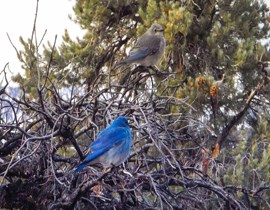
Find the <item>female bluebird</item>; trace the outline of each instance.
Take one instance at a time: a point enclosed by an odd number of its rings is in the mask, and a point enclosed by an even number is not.
[[[124,60],[117,64],[115,68],[118,68],[126,64],[135,63],[139,64],[143,66],[151,66],[155,65],[159,62],[165,51],[166,42],[163,33],[164,29],[163,28],[160,24],[156,23],[155,23],[140,37],[139,37],[135,45],[131,50],[129,55],[127,59]]]
[[[124,162],[129,156],[131,148],[132,142],[132,137],[130,128],[127,120],[125,116],[120,116],[115,120],[105,129],[99,133],[95,140],[90,146],[91,152],[79,166],[75,169],[73,173],[77,172],[84,168],[88,164],[92,165],[98,163],[102,165],[105,169],[113,166],[117,166]]]

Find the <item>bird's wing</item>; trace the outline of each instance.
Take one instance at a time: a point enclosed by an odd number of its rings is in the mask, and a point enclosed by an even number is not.
[[[82,164],[86,164],[105,153],[111,149],[123,143],[128,138],[130,138],[128,131],[126,128],[122,128],[109,127],[101,132],[97,137],[95,141],[90,146],[92,151],[85,159]]]
[[[128,138],[130,138],[129,130],[128,129],[130,128],[116,127],[118,128],[113,127],[109,127],[107,128],[101,132],[99,134],[94,142],[90,145],[92,151],[101,150],[103,150],[105,147],[108,150],[113,147],[120,144]]]
[[[95,151],[95,152],[90,153],[84,160],[81,164],[77,166],[77,167],[74,171],[73,173],[76,173],[83,169],[87,164],[96,158],[100,156],[110,149],[110,147],[104,147],[100,149]]]
[[[108,145],[106,146],[105,146],[99,149],[94,151],[87,156],[83,162],[83,164],[86,164],[90,162],[96,158],[100,156],[105,153],[112,148],[112,147]]]
[[[158,49],[159,51],[161,41],[159,37],[156,36],[144,35],[138,39],[135,45],[131,50],[128,57],[125,62],[133,62],[144,58],[150,55],[152,55],[158,52]]]

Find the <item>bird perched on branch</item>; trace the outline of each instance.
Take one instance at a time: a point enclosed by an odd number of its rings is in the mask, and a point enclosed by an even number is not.
[[[140,36],[135,44],[135,45],[131,50],[128,57],[124,60],[119,63],[115,66],[115,69],[127,64],[135,63],[144,66],[153,66],[157,64],[159,62],[165,51],[166,42],[163,33],[164,29],[163,28],[160,24],[156,23],[154,23],[141,37]]]
[[[119,165],[125,161],[129,156],[132,144],[132,137],[130,128],[127,120],[125,116],[120,116],[115,120],[105,129],[99,133],[95,140],[90,146],[91,152],[79,166],[75,169],[73,173],[79,172],[81,170],[87,165],[101,164],[104,168],[108,168]]]

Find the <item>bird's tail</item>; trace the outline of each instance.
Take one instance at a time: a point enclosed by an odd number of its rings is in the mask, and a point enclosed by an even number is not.
[[[84,162],[80,164],[73,172],[73,174],[74,174],[82,170],[87,164],[88,163]]]

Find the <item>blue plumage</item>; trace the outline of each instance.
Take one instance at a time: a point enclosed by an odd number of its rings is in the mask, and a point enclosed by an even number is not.
[[[91,152],[85,159],[74,171],[75,173],[81,170],[88,164],[92,164],[101,163],[104,168],[108,168],[113,166],[117,166],[124,162],[128,157],[130,153],[132,142],[132,137],[130,128],[127,120],[125,116],[120,116],[115,120],[105,129],[99,133],[95,140],[90,146]]]

